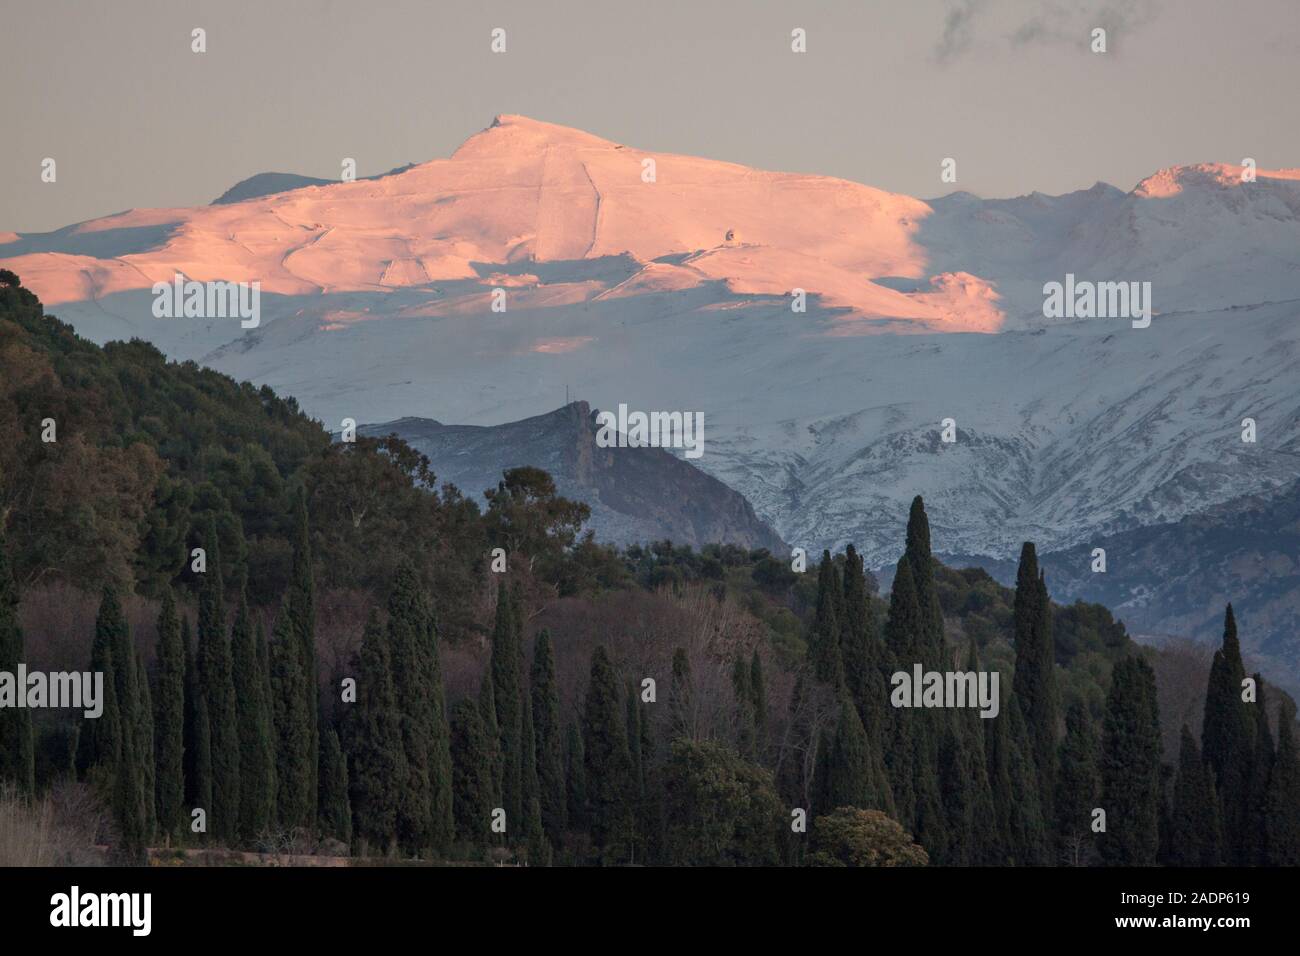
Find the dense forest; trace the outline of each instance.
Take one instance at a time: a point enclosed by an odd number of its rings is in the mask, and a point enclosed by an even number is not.
[[[1192,647],[1143,648],[1103,606],[1053,604],[1032,543],[1024,545],[1014,590],[978,571],[949,569],[933,558],[924,502],[915,499],[887,598],[852,546],[801,571],[785,556],[721,545],[695,550],[661,542],[618,550],[584,535],[587,507],[558,496],[548,474],[526,466],[508,471],[484,499],[437,482],[428,460],[394,437],[339,442],[288,399],[189,363],[169,362],[147,342],[91,344],[49,315],[12,273],[0,272],[0,667],[103,673],[103,711],[0,708],[0,814],[80,828],[81,842],[114,861],[220,860],[220,854],[535,865],[1292,865],[1300,863],[1300,772],[1292,699],[1245,669],[1230,606],[1221,645],[1208,662]],[[1002,678],[996,718],[972,708],[894,706],[890,677],[917,665],[927,672],[995,672]]]

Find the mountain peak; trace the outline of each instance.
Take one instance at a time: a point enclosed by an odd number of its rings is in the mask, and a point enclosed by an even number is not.
[[[487,128],[467,139],[452,155],[452,159],[480,159],[498,155],[517,155],[517,150],[533,150],[554,147],[610,149],[617,148],[617,144],[582,130],[517,114],[498,114]]]
[[[1140,198],[1168,198],[1181,193],[1190,188],[1228,188],[1245,184],[1243,178],[1245,166],[1223,163],[1203,163],[1163,168],[1140,182],[1132,192]],[[1261,168],[1256,170],[1256,180],[1281,180],[1300,181],[1300,168],[1266,170]]]

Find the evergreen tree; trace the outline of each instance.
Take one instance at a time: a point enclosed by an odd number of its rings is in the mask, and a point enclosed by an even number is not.
[[[630,840],[631,860],[636,862],[644,859],[648,833],[644,826],[645,808],[645,771],[642,752],[641,710],[636,689],[632,681],[628,679],[625,690],[625,705],[627,745],[631,763],[629,798],[631,802],[632,824]]]
[[[388,603],[387,645],[391,656],[392,682],[398,711],[406,777],[395,787],[398,841],[413,852],[430,844],[432,793],[429,762],[432,744],[429,700],[433,689],[426,684],[427,674],[422,660],[426,622],[413,567],[405,562],[398,572]]]
[[[878,667],[873,652],[875,648],[874,629],[866,588],[862,560],[853,545],[848,544],[846,551],[843,579],[843,601],[845,616],[840,628],[840,653],[847,688],[868,734],[878,733],[883,721],[883,713],[873,692],[879,685]]]
[[[531,699],[526,689],[521,696],[522,730],[521,806],[524,814],[523,832],[528,862],[533,865],[550,866],[550,846],[545,836],[542,823],[536,755],[536,740],[533,723]]]
[[[366,626],[358,656],[358,700],[349,710],[350,795],[354,818],[354,834],[364,845],[388,852],[396,845],[400,795],[392,782],[408,780],[401,716],[394,687],[387,635],[373,610]]]
[[[269,649],[271,693],[271,712],[275,744],[275,817],[280,827],[290,831],[308,831],[315,823],[312,807],[315,802],[309,792],[312,785],[312,766],[315,760],[310,748],[310,721],[305,711],[308,697],[303,688],[308,681],[300,660],[302,646],[286,601],[276,619]],[[358,705],[366,689],[358,677]]]
[[[1297,754],[1294,735],[1295,709],[1285,698],[1279,719],[1278,740],[1273,769],[1269,782],[1267,803],[1266,842],[1268,864],[1276,866],[1300,866],[1300,759]]]
[[[435,852],[444,854],[450,850],[455,835],[449,722],[441,666],[441,652],[433,613],[426,595],[422,600],[425,625],[423,631],[421,660],[425,673],[424,683],[428,687],[427,712],[430,745],[428,761],[431,793],[429,834],[431,846]]]
[[[21,794],[32,794],[35,790],[35,753],[30,710],[26,708],[6,707],[0,709],[0,783],[11,783]],[[16,583],[10,566],[2,521],[0,521],[0,671],[16,675],[19,662],[25,662],[24,640],[18,621],[17,609],[19,601]],[[26,692],[24,688],[17,688],[18,693]]]
[[[210,519],[205,539],[207,568],[199,604],[198,627],[198,667],[203,696],[208,710],[212,767],[212,806],[208,810],[208,831],[219,841],[232,846],[238,841],[240,802],[240,758],[237,705],[233,680],[229,641],[226,633],[221,566],[215,520]]]
[[[904,708],[892,708],[887,712],[888,734],[885,759],[899,820],[905,828],[921,837],[918,821],[918,777],[932,776],[932,769],[927,757],[928,748],[924,739],[928,729],[915,710]],[[923,627],[910,564],[904,560],[899,562],[892,586],[890,604],[885,629],[886,644],[890,655],[900,668],[910,670],[913,663],[921,661],[920,652]],[[920,779],[928,802],[933,798],[932,788],[924,779]]]
[[[974,865],[999,865],[1002,861],[1002,848],[993,793],[986,758],[985,725],[987,721],[972,707],[959,714],[959,721],[966,736],[963,756],[966,768],[968,798],[971,810],[969,862]],[[972,636],[969,643],[966,666],[966,671],[978,673],[980,666],[976,639]]]
[[[172,592],[169,586],[164,591],[157,627],[155,712],[156,804],[159,833],[169,844],[180,841],[185,819],[184,755],[186,650]]]
[[[1201,743],[1204,757],[1214,771],[1215,785],[1220,801],[1226,862],[1244,865],[1251,862],[1244,853],[1251,753],[1255,730],[1253,722],[1241,695],[1245,676],[1233,610],[1230,604],[1226,608],[1222,647],[1214,653],[1207,688]]]
[[[1100,790],[1098,743],[1092,721],[1085,704],[1080,699],[1072,705],[1067,715],[1066,734],[1061,743],[1054,805],[1058,858],[1063,862],[1076,866],[1086,864],[1092,844],[1092,811],[1099,806]]]
[[[1158,826],[1160,743],[1155,677],[1150,665],[1140,656],[1131,656],[1115,664],[1106,703],[1101,760],[1103,806],[1106,811],[1106,831],[1099,836],[1100,849],[1106,864],[1114,866],[1147,866],[1155,864],[1158,847]]]
[[[272,725],[271,702],[264,695],[265,688],[258,648],[259,636],[254,631],[247,604],[245,588],[240,586],[240,602],[231,636],[232,678],[235,691],[240,756],[239,823],[238,829],[244,843],[249,845],[260,836],[275,817],[275,736]]]
[[[1179,763],[1171,808],[1169,861],[1175,866],[1218,866],[1221,861],[1221,833],[1212,773],[1203,759],[1200,750],[1185,723],[1181,729]]]
[[[927,669],[944,670],[947,657],[942,611],[934,576],[930,529],[922,498],[918,494],[911,504],[903,559],[909,566],[915,589],[921,625],[917,659],[923,662]]]
[[[521,653],[517,641],[520,630],[515,618],[517,606],[504,585],[499,589],[490,661],[498,730],[502,777],[501,800],[506,813],[508,833],[515,833],[522,822],[522,804],[521,800],[523,759],[522,744],[522,698]]]
[[[304,681],[300,688],[303,699],[293,710],[306,715],[309,735],[304,746],[310,756],[306,796],[308,801],[303,825],[310,829],[314,824],[317,814],[320,748],[319,726],[318,677],[315,638],[314,576],[305,488],[299,488],[294,504],[293,552],[288,602],[288,612],[294,634],[299,643],[297,659]]]
[[[324,834],[344,844],[350,844],[352,835],[351,812],[347,764],[343,754],[338,734],[331,726],[323,730],[322,741],[320,782],[321,790],[318,803],[320,828]]]
[[[603,863],[618,862],[626,859],[631,826],[631,764],[616,672],[603,645],[597,645],[592,655],[590,679],[584,707],[584,743],[591,837]]]
[[[1274,745],[1268,719],[1263,678],[1258,672],[1253,675],[1257,692],[1256,701],[1249,706],[1254,723],[1254,730],[1247,790],[1247,804],[1244,811],[1244,822],[1242,858],[1253,865],[1265,865],[1268,859],[1267,842],[1268,787],[1275,760]]]
[[[1027,542],[1022,545],[1013,609],[1016,659],[1012,690],[1021,704],[1044,797],[1044,811],[1050,813],[1050,798],[1054,796],[1058,742],[1056,736],[1058,716],[1054,645],[1051,622],[1051,604],[1043,577],[1039,569],[1034,544]]]
[[[139,798],[142,809],[143,832],[146,843],[152,842],[157,831],[157,815],[155,799],[156,771],[155,730],[152,699],[147,671],[143,659],[137,655],[135,659],[136,667],[135,687],[138,695],[135,709],[134,746],[140,769],[138,784],[140,793]]]
[[[586,779],[586,758],[582,735],[576,722],[570,721],[566,733],[565,764],[566,798],[568,823],[571,830],[580,830],[586,827],[588,820],[588,795]]]
[[[462,700],[452,708],[450,727],[451,740],[450,745],[453,769],[454,812],[457,840],[478,846],[486,846],[491,838],[490,824],[492,811],[496,806],[492,762],[492,745],[485,730],[480,709],[473,701]]]
[[[849,806],[865,809],[878,809],[891,816],[896,812],[880,755],[866,733],[853,702],[846,694],[841,699],[839,717],[828,760],[827,811]]]
[[[182,644],[185,656],[184,690],[183,768],[185,794],[184,806],[192,809],[198,807],[208,810],[211,806],[211,773],[210,734],[206,706],[202,700],[202,687],[199,677],[195,643],[189,617],[182,614],[180,623]]]
[[[114,657],[115,651],[120,652],[121,642],[118,635],[125,633],[127,626],[114,586],[110,584],[104,588],[96,620],[89,670],[93,673],[102,673],[104,681],[103,695],[104,699],[100,716],[94,719],[85,718],[79,740],[78,768],[84,771],[101,768],[110,773],[121,756],[124,732],[130,724],[124,718],[118,694],[117,666]]]
[[[808,639],[808,653],[818,680],[836,689],[844,682],[844,670],[840,649],[840,626],[836,610],[842,599],[838,575],[829,551],[824,549],[818,577],[818,591],[815,613]]]
[[[544,830],[552,845],[557,845],[567,825],[567,800],[564,771],[564,745],[551,639],[548,631],[544,629],[535,637],[531,681],[532,705],[536,750],[540,808]]]
[[[481,678],[478,707],[486,739],[485,744],[488,756],[490,776],[490,790],[489,797],[492,808],[502,807],[503,768],[500,750],[499,728],[497,723],[493,680],[490,667]]]

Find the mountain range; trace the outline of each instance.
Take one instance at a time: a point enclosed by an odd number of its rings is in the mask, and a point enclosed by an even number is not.
[[[146,337],[166,352],[290,394],[334,429],[343,418],[401,426],[440,452],[475,447],[474,433],[453,429],[527,421],[560,405],[567,390],[596,407],[702,412],[705,454],[693,464],[745,496],[776,539],[814,551],[855,541],[872,568],[891,564],[912,495],[925,495],[937,550],[999,564],[1032,539],[1044,553],[1085,554],[1101,542],[1270,505],[1300,472],[1300,172],[1203,163],[1160,170],[1127,191],[1102,183],[1067,195],[982,199],[961,191],[928,201],[830,177],[762,171],[731,163],[653,152],[521,116],[501,116],[449,156],[352,183],[254,177],[209,207],[133,210],[43,234],[0,233],[0,258],[61,317],[93,340]],[[180,273],[192,279],[260,282],[260,325],[244,331],[234,319],[154,319],[151,287]],[[1154,321],[1138,329],[1124,316],[1069,321],[1044,317],[1044,285],[1071,277],[1090,282],[1150,282]],[[1193,562],[1150,545],[1164,580],[1179,578]],[[1175,601],[1143,626],[1191,626],[1190,608]],[[480,485],[492,454],[463,468],[468,492]],[[632,526],[603,512],[613,540]],[[1244,419],[1254,420],[1255,442],[1243,441]],[[1081,577],[1080,594],[1100,585]]]

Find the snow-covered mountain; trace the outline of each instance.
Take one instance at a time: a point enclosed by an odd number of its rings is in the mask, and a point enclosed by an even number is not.
[[[874,566],[896,558],[899,527],[914,493],[926,495],[938,550],[1007,557],[1027,538],[1052,551],[1134,527],[1165,522],[1287,483],[1300,467],[1300,170],[1262,171],[1250,182],[1238,166],[1204,165],[1162,170],[1128,193],[1103,184],[1065,196],[986,200],[960,193],[929,202],[827,177],[766,172],[718,161],[650,152],[524,117],[502,116],[450,156],[374,180],[318,185],[195,209],[135,210],[43,235],[0,234],[0,266],[17,272],[59,316],[98,341],[141,335],[169,352],[291,394],[329,425],[423,417],[456,424],[491,425],[524,419],[562,404],[566,387],[594,407],[703,412],[706,450],[696,464],[741,492],[788,543],[813,549],[856,541]],[[236,319],[154,319],[151,288],[179,271],[192,279],[261,282],[261,325],[244,331]],[[1082,281],[1150,281],[1156,317],[1147,329],[1118,318],[1072,321],[1043,318],[1043,285],[1071,274]],[[1246,417],[1257,422],[1258,442],[1240,440]],[[941,441],[941,422],[955,420],[957,442]],[[807,311],[796,311],[794,290],[807,290]]]

